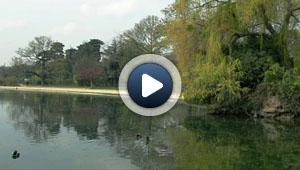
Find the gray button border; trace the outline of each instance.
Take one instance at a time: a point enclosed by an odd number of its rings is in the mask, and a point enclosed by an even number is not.
[[[163,114],[167,112],[174,107],[178,100],[179,100],[181,93],[182,86],[180,74],[175,65],[169,60],[162,56],[153,54],[145,54],[134,58],[126,64],[121,73],[119,79],[119,93],[121,98],[126,106],[132,111],[140,115],[149,117],[158,116]],[[131,73],[134,69],[140,65],[147,63],[155,63],[160,65],[166,69],[170,74],[173,81],[173,90],[171,96],[168,101],[161,106],[160,106],[156,108],[145,108],[138,105],[132,100],[128,93],[127,85],[128,79]]]

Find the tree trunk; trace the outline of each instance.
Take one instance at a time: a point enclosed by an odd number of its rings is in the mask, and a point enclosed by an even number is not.
[[[44,86],[46,77],[45,71],[46,69],[46,64],[44,60],[42,62],[42,67],[41,80],[41,85]]]
[[[93,88],[93,80],[90,80],[90,88]]]

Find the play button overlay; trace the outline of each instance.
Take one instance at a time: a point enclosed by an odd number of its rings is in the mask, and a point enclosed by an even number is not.
[[[151,95],[164,87],[162,83],[158,81],[149,75],[147,74],[143,74],[142,77],[142,97],[146,98],[150,96]]]
[[[180,96],[181,92],[181,80],[180,75],[177,69],[173,63],[164,57],[157,55],[148,54],[146,55],[142,55],[135,58],[125,65],[121,73],[119,80],[119,92],[122,99],[125,104],[129,109],[138,114],[145,116],[157,116],[167,112],[176,104]]]
[[[134,102],[140,106],[146,108],[155,108],[160,106],[167,102],[171,95],[173,90],[173,82],[171,76],[167,70],[162,66],[158,64],[154,63],[147,63],[139,66],[134,69],[131,73],[128,79],[127,86],[128,91],[129,95]]]

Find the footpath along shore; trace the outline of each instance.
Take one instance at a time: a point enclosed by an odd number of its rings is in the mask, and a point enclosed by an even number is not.
[[[0,91],[2,90],[15,91],[34,92],[56,93],[69,94],[91,95],[100,96],[115,96],[119,95],[119,91],[118,90],[110,89],[97,89],[79,88],[75,88],[57,87],[50,87],[32,86],[0,86]]]

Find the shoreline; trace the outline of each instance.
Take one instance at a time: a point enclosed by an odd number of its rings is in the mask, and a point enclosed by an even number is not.
[[[69,87],[71,88],[65,87],[50,87],[32,86],[0,86],[0,91],[2,90],[13,91],[32,92],[52,93],[69,94],[85,95],[104,96],[119,96],[119,92],[118,90],[108,89],[98,89],[80,88],[75,88]]]
[[[119,97],[120,94],[118,90],[110,89],[93,89],[85,88],[77,87],[79,88],[73,87],[52,87],[32,86],[0,86],[0,92],[3,91],[30,92],[43,93],[62,94],[83,95],[98,96]],[[261,113],[257,113],[252,117],[258,118],[280,120],[291,120],[295,118],[295,115],[278,113],[277,112],[269,113],[265,113],[262,111]],[[182,103],[183,103],[188,105],[204,109],[210,109],[211,108],[205,106],[204,108],[202,107],[204,106],[198,105],[190,104],[184,101],[182,96],[181,96],[179,101],[177,102]]]

